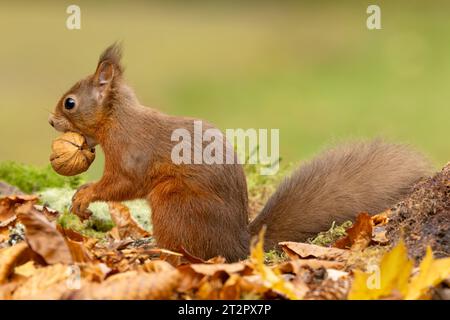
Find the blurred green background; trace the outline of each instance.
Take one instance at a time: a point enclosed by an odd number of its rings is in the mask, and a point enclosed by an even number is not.
[[[0,137],[0,161],[11,160],[40,165],[48,164],[51,140],[58,135],[47,123],[47,117],[62,94],[76,81],[94,71],[98,56],[105,47],[116,40],[122,40],[125,48],[126,77],[144,105],[158,108],[167,113],[194,116],[207,119],[221,128],[280,128],[280,155],[289,162],[305,159],[331,141],[357,137],[383,136],[391,140],[410,143],[428,154],[438,167],[450,160],[449,122],[450,116],[450,1],[364,1],[252,2],[224,1],[96,2],[81,1],[35,2],[1,2],[0,6]],[[370,31],[366,27],[366,9],[369,4],[380,4],[383,29]],[[81,30],[66,30],[67,6],[74,3],[81,7]],[[91,177],[98,177],[102,170],[102,160],[100,156],[89,171]]]

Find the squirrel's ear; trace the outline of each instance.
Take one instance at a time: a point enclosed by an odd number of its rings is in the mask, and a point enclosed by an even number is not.
[[[98,65],[97,70],[94,77],[95,81],[98,85],[102,85],[109,84],[113,81],[115,73],[115,69],[113,65],[109,61],[106,61],[102,62]]]
[[[97,82],[97,83],[101,85],[109,83],[117,77],[122,75],[123,69],[122,64],[121,66],[122,49],[120,45],[116,43],[114,43],[105,50],[100,56],[96,72],[94,78]]]

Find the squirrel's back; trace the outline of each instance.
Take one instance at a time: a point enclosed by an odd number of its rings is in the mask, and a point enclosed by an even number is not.
[[[331,226],[332,222],[341,223],[346,220],[352,220],[358,213],[363,211],[376,214],[392,206],[410,191],[414,183],[430,173],[430,166],[427,160],[419,153],[404,145],[387,143],[380,140],[365,142],[356,142],[344,144],[330,149],[323,152],[310,161],[303,164],[281,183],[277,190],[271,197],[262,211],[249,226],[252,235],[257,233],[263,225],[267,225],[266,238],[266,248],[274,247],[279,241],[303,241],[321,231],[327,230]]]

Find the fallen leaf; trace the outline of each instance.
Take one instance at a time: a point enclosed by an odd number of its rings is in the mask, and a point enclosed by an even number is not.
[[[94,260],[93,255],[88,251],[83,242],[80,242],[74,241],[66,237],[65,241],[71,255],[73,262],[78,263],[84,263],[89,262]]]
[[[372,242],[377,245],[385,245],[389,243],[390,242],[386,234],[386,228],[383,226],[375,226],[372,233]]]
[[[18,209],[18,217],[25,229],[26,240],[31,249],[44,259],[47,264],[55,264],[59,263],[68,264],[72,264],[73,260],[69,249],[62,235],[57,231],[56,227],[45,218],[46,217],[34,208],[31,203],[27,203]]]
[[[182,276],[182,281],[180,285],[181,291],[188,291],[197,288],[201,289],[200,298],[205,299],[209,296],[212,298],[217,299],[220,294],[220,290],[222,287],[223,281],[234,275],[246,275],[251,273],[251,269],[247,264],[240,262],[227,264],[188,264],[182,265],[177,268],[180,272]],[[207,282],[213,282],[216,284],[211,287]]]
[[[116,202],[109,202],[108,204],[111,217],[118,230],[119,235],[121,239],[128,237],[134,239],[138,239],[150,236],[150,233],[143,229],[133,218],[128,207],[120,203]]]
[[[111,271],[111,269],[103,263],[85,263],[87,264],[83,264],[79,265],[80,269],[80,274],[83,279],[89,282],[102,282],[107,276]]]
[[[48,221],[49,220],[51,222],[56,221],[58,217],[59,213],[58,211],[51,209],[45,206],[39,205],[34,205],[35,210],[36,209],[43,214],[44,214]]]
[[[350,285],[350,280],[348,276],[343,276],[335,280],[328,278],[323,281],[318,285],[314,286],[305,294],[305,299],[312,300],[342,300],[346,299],[347,295]]]
[[[368,246],[371,241],[372,237],[372,219],[368,213],[360,213],[357,217],[355,223],[347,231],[347,235],[344,237],[336,241],[332,246],[336,248],[345,249],[349,249],[353,251],[359,251],[364,249]]]
[[[34,204],[37,201],[38,197],[33,195],[13,195],[0,198],[0,227],[4,227],[9,225],[16,220],[16,209],[25,203],[30,202]]]
[[[22,280],[9,282],[5,284],[0,284],[0,300],[9,300],[13,299],[13,294],[16,289],[22,284],[23,280],[24,279],[20,279]]]
[[[237,274],[232,274],[226,281],[223,285],[221,290],[219,294],[219,298],[223,300],[236,300],[241,298],[241,286],[240,284],[241,280],[241,276]]]
[[[168,272],[160,272],[152,273],[132,271],[118,274],[110,277],[101,283],[88,283],[78,290],[72,291],[64,296],[65,299],[80,300],[100,300],[106,299],[111,300],[133,300],[156,299],[168,299],[173,297],[176,288],[180,280],[180,273],[175,269]]]
[[[199,299],[208,300],[215,300],[220,299],[220,293],[222,289],[223,285],[222,281],[218,278],[213,278],[215,279],[210,279],[207,281],[203,281],[199,288],[197,292],[197,296]]]
[[[373,223],[374,226],[382,226],[386,225],[389,221],[389,217],[391,214],[392,213],[390,209],[387,210],[383,212],[372,216],[371,219]]]
[[[185,248],[181,247],[180,248],[180,252],[188,262],[193,263],[205,263],[206,261],[200,258],[195,256],[187,251]]]
[[[111,238],[116,241],[120,241],[122,240],[120,235],[119,228],[116,226],[114,226],[108,233]],[[133,240],[129,238],[128,238],[131,242]],[[127,240],[126,238],[125,240]]]
[[[260,296],[264,295],[268,290],[268,289],[264,284],[262,279],[259,274],[252,274],[254,275],[244,276],[240,279],[240,287],[242,292],[245,292],[254,294]]]
[[[5,226],[6,227],[0,227],[0,243],[7,241],[9,239],[10,231],[9,233],[9,228]]]
[[[148,260],[144,262],[143,269],[144,270],[151,273],[154,272],[158,273],[159,272],[169,272],[175,269],[174,268],[170,263],[160,260]]]
[[[321,268],[330,269],[343,269],[345,266],[345,264],[341,262],[313,259],[297,259],[295,260],[287,261],[278,266],[279,270],[284,273],[290,273],[297,274],[301,268],[306,268],[317,269]]]
[[[251,248],[250,259],[250,265],[254,268],[254,273],[260,276],[265,287],[283,295],[290,299],[295,300],[302,298],[296,294],[294,286],[290,282],[285,280],[281,275],[279,271],[275,268],[270,268],[264,264],[264,240],[265,228],[262,228],[259,234],[257,239],[255,239]]]
[[[236,273],[248,274],[248,266],[242,263],[233,263],[229,264],[192,264],[187,266],[197,273],[208,276],[212,276],[218,272],[224,272],[230,275]]]
[[[351,300],[359,300],[376,299],[384,297],[388,297],[394,295],[404,296],[408,291],[408,283],[413,265],[412,261],[408,259],[406,247],[403,241],[400,241],[394,249],[384,255],[379,266],[372,268],[372,273],[368,273],[358,270],[354,270],[354,280],[348,298]]]
[[[9,276],[13,271],[15,267],[26,262],[26,261],[30,260],[30,250],[26,243],[22,242],[11,247],[0,249],[0,285],[6,282]]]
[[[419,268],[419,273],[413,277],[408,287],[408,291],[404,299],[411,300],[427,298],[430,298],[429,292],[431,287],[433,287],[437,285],[448,277],[450,276],[450,258],[446,258],[435,260],[433,258],[433,254],[431,248],[432,247],[428,247],[425,256],[421,262]]]
[[[29,277],[35,274],[36,270],[35,263],[34,261],[28,261],[28,262],[19,266],[14,269],[14,274],[19,275],[25,277]]]
[[[64,238],[79,242],[88,241],[86,240],[90,239],[84,236],[80,233],[72,229],[67,228],[63,228],[60,224],[57,224],[56,227],[57,231],[61,234],[62,234]]]
[[[315,245],[311,244],[292,242],[280,242],[279,244],[281,247],[291,259],[316,259],[323,260],[340,261],[344,262],[349,258],[350,252],[346,250],[335,248],[329,248]]]
[[[188,265],[182,265],[177,267],[177,270],[180,272],[181,276],[180,284],[179,284],[178,288],[180,292],[189,292],[193,290],[198,288],[201,284],[201,282],[205,277],[204,275],[196,272]]]
[[[12,298],[18,300],[39,300],[60,299],[63,294],[68,290],[70,290],[70,277],[72,273],[70,267],[62,264],[56,264],[54,265],[40,268],[35,271],[34,275],[29,278],[14,291]]]
[[[327,279],[330,279],[334,281],[338,281],[340,279],[349,275],[349,273],[344,271],[333,269],[327,269]]]

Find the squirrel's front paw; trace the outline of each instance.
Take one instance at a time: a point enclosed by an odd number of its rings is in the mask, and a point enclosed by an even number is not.
[[[88,209],[89,204],[92,202],[93,196],[92,184],[85,184],[78,189],[72,198],[72,203],[70,211],[78,216],[83,220],[88,219],[93,213]]]

